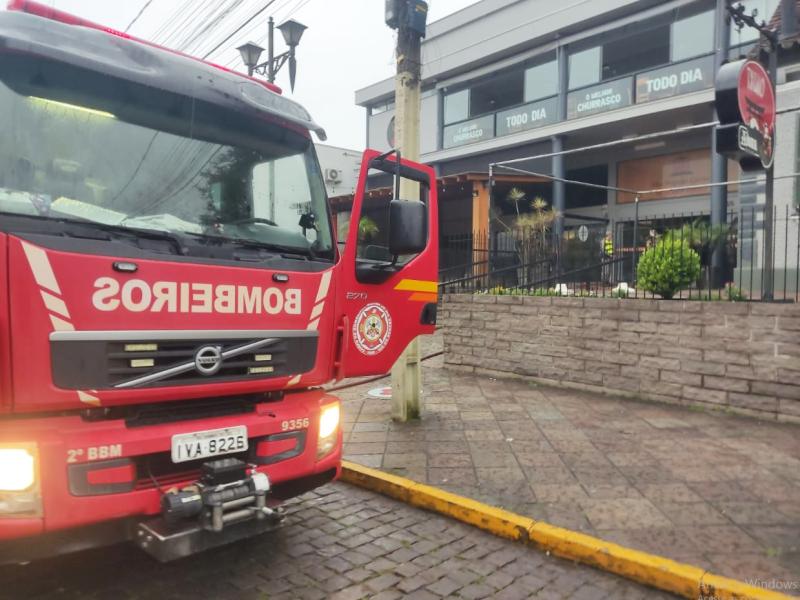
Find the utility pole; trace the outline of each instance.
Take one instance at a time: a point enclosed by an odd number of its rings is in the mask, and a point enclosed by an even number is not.
[[[395,81],[395,143],[403,158],[418,161],[420,157],[419,138],[420,132],[421,62],[421,39],[424,35],[427,4],[420,0],[386,0],[386,21],[389,26],[397,29],[397,44],[396,53],[397,69]],[[419,339],[415,337],[392,368],[391,374],[392,388],[392,419],[402,422],[419,418],[421,413],[421,372]],[[420,194],[419,183],[406,179],[400,179],[400,195],[402,199],[418,199]]]

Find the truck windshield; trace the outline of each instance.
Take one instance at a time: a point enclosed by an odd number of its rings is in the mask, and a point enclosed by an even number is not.
[[[310,137],[259,114],[220,108],[210,103],[129,82],[108,79],[94,73],[33,59],[7,59],[5,55],[0,71],[0,212],[55,220],[77,220],[106,227],[158,231],[216,244],[249,244],[321,258],[333,258],[332,241],[324,186]]]

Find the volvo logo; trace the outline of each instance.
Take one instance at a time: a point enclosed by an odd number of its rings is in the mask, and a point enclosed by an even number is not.
[[[210,376],[218,372],[222,365],[223,359],[220,346],[203,346],[195,353],[194,360],[194,364],[197,371],[203,375]]]

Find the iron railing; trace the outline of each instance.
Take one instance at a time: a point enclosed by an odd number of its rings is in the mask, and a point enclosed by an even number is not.
[[[767,252],[764,228],[767,218],[762,206],[752,206],[729,212],[725,226],[711,227],[707,214],[676,214],[617,222],[612,231],[612,251],[607,253],[605,222],[568,223],[560,240],[549,230],[518,229],[441,237],[440,288],[443,293],[453,292],[648,298],[672,297],[699,300],[800,301],[800,219],[788,207],[773,214],[772,266],[764,264]],[[671,294],[645,266],[645,274],[638,273],[644,252],[660,253],[660,263],[669,263],[679,283]]]

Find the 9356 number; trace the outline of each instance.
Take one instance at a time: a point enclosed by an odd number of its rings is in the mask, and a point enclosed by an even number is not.
[[[282,431],[290,431],[302,429],[306,429],[310,426],[310,421],[308,417],[300,419],[291,419],[282,421],[281,426]]]

